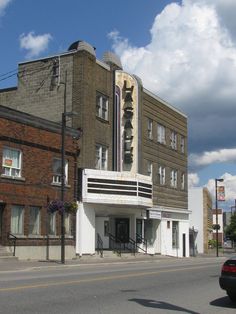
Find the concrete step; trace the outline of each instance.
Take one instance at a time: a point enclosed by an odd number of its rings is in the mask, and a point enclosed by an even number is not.
[[[12,260],[14,259],[14,260],[18,259],[17,257],[13,256],[14,255],[10,252],[8,252],[7,248],[3,246],[0,246],[0,261]]]

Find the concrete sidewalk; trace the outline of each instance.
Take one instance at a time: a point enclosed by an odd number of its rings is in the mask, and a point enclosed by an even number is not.
[[[71,260],[66,260],[65,264],[61,264],[60,260],[24,260],[10,259],[0,260],[0,273],[7,272],[12,272],[27,271],[56,268],[71,267],[89,266],[110,264],[137,263],[149,263],[167,260],[169,261],[174,260],[181,260],[181,258],[159,255],[143,255],[124,257],[118,257],[114,258],[108,257],[103,258],[96,256],[85,256]],[[215,254],[200,254],[195,257],[183,258],[184,259],[194,259],[203,258],[216,258]],[[223,260],[227,258],[234,254],[220,254],[219,258]]]

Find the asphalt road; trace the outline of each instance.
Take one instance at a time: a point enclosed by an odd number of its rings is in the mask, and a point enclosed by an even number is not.
[[[59,314],[64,313],[95,314],[100,313],[104,314],[174,313],[206,314],[215,313],[235,313],[236,305],[229,300],[224,291],[219,288],[218,279],[223,258],[199,258],[195,259],[173,259],[150,262],[94,265],[88,266],[84,265],[49,267],[25,271],[6,272],[0,274],[0,313],[14,314],[41,313]]]

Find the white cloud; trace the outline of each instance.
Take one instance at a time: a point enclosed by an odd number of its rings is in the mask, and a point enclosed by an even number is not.
[[[189,148],[191,152],[202,152],[208,150],[212,151],[224,148],[231,148],[234,141],[234,124],[236,113],[235,101],[236,97],[236,43],[232,35],[232,31],[226,22],[231,10],[235,13],[235,1],[227,0],[183,0],[182,4],[172,3],[166,6],[162,12],[156,16],[151,29],[151,40],[148,45],[141,47],[136,47],[130,43],[128,39],[122,38],[117,31],[109,35],[113,40],[113,49],[120,56],[124,69],[141,77],[145,87],[149,89],[185,112],[189,118]]]
[[[49,41],[52,40],[52,36],[49,34],[37,35],[36,36],[34,32],[31,32],[27,34],[21,34],[20,37],[20,47],[23,49],[27,50],[27,54],[26,56],[27,58],[36,57],[39,55],[48,48]]]
[[[1,16],[4,12],[7,6],[12,0],[0,0],[0,14]]]
[[[198,186],[199,182],[199,178],[197,173],[189,173],[188,176],[188,187],[190,188]]]
[[[217,151],[205,152],[202,154],[190,154],[189,159],[190,168],[194,168],[203,167],[207,166],[213,163],[228,163],[226,162],[233,163],[231,162],[236,163],[236,148],[232,148],[234,149],[222,149]]]
[[[236,197],[236,175],[232,175],[228,173],[226,173],[219,177],[225,180],[222,182],[218,182],[218,186],[219,186],[223,185],[225,188],[225,196],[226,202],[230,202],[234,204]],[[207,184],[206,186],[212,195],[213,201],[215,198],[215,179],[210,179]],[[223,208],[224,207],[224,203],[219,202],[219,207],[220,207],[222,203]]]

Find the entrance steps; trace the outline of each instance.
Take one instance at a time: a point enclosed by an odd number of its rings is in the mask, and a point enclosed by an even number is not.
[[[115,252],[110,250],[105,250],[103,252],[103,256],[102,256],[98,253],[93,254],[95,255],[87,255],[85,254],[80,257],[79,256],[76,258],[82,260],[80,261],[85,261],[85,260],[89,262],[90,261],[101,261],[101,260],[105,262],[106,261],[113,260],[117,261],[122,260],[133,260],[152,259],[153,257],[153,255],[136,252],[134,256],[134,254],[129,252],[122,252],[121,255],[119,255]]]
[[[6,247],[0,245],[0,261],[16,260],[18,260],[18,258],[14,256],[13,255],[12,253],[8,252]]]

